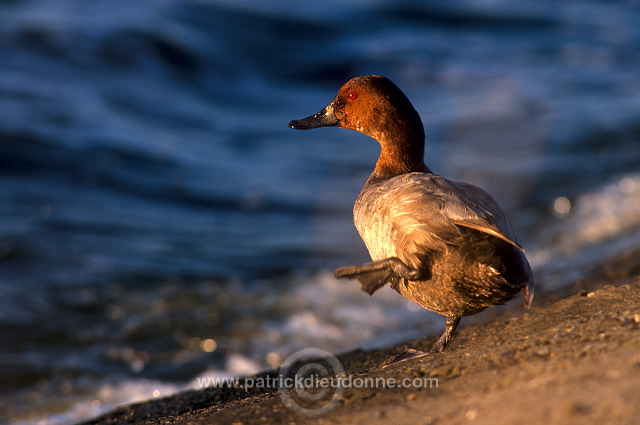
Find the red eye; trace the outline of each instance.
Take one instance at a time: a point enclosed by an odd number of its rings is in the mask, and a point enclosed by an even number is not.
[[[357,93],[353,92],[351,92],[348,94],[348,98],[351,100],[353,100],[357,98]]]

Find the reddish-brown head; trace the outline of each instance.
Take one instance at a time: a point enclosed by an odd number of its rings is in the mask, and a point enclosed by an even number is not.
[[[395,84],[385,77],[372,75],[353,78],[340,89],[337,95],[324,109],[309,117],[291,121],[288,126],[295,129],[309,129],[321,127],[332,126],[355,130],[374,138],[380,143],[382,150],[376,169],[376,174],[395,175],[413,171],[423,171],[427,170],[423,160],[424,150],[424,130],[420,117],[409,100]]]

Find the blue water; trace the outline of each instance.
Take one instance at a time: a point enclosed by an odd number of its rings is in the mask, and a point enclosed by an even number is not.
[[[197,375],[248,373],[273,364],[296,349],[312,346],[337,351],[437,332],[442,319],[416,308],[389,291],[369,297],[347,282],[335,282],[329,272],[334,267],[368,259],[351,221],[351,207],[379,152],[375,142],[355,132],[333,129],[300,132],[287,129],[288,120],[310,115],[326,105],[342,84],[355,75],[385,74],[406,92],[424,119],[427,136],[427,164],[438,173],[485,187],[504,205],[531,259],[542,290],[569,283],[597,259],[640,246],[640,124],[640,9],[632,2],[471,1],[460,2],[405,0],[295,2],[280,1],[112,0],[16,0],[0,4],[0,371],[1,423],[66,423],[90,418],[118,404],[145,399],[189,387]]]

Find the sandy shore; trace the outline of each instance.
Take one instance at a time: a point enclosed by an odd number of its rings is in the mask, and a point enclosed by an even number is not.
[[[635,252],[616,259],[598,268],[591,280],[579,282],[561,291],[538,294],[533,309],[526,311],[516,306],[488,315],[484,324],[474,325],[459,330],[446,351],[392,364],[386,364],[406,348],[428,349],[437,337],[414,341],[387,349],[346,353],[337,357],[352,385],[348,388],[327,390],[329,396],[307,403],[288,392],[297,404],[288,409],[276,388],[212,388],[181,393],[168,398],[120,408],[89,423],[96,424],[314,424],[529,424],[639,424],[640,418],[640,252]],[[327,412],[311,416],[308,411],[326,406],[334,393],[336,399]],[[354,383],[364,383],[365,378],[378,383],[377,388],[355,387]],[[252,377],[256,379],[276,378],[274,371]],[[401,388],[388,388],[388,382],[408,386]]]

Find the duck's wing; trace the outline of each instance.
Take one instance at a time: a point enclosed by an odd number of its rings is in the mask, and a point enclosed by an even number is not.
[[[524,252],[523,248],[518,243],[513,229],[503,210],[494,198],[486,192],[476,186],[466,183],[451,182],[441,178],[439,182],[445,189],[449,187],[451,191],[446,200],[445,207],[449,209],[444,211],[456,225],[467,227],[495,236],[514,246]]]
[[[412,267],[419,267],[425,256],[431,251],[439,251],[445,249],[450,241],[460,234],[460,226],[474,229],[486,233],[503,240],[522,250],[516,239],[514,231],[500,206],[487,192],[471,184],[453,182],[436,175],[421,173],[414,173],[396,177],[388,182],[389,196],[393,196],[394,200],[389,212],[391,223],[391,236],[399,258]]]

